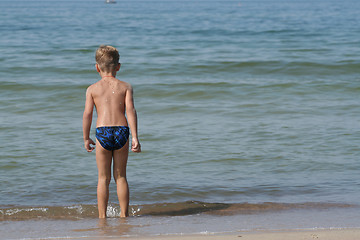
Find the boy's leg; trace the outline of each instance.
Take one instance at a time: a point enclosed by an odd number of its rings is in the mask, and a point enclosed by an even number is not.
[[[111,179],[111,170],[112,152],[105,149],[104,149],[98,141],[96,141],[96,159],[98,170],[98,177],[97,196],[98,204],[99,218],[105,218],[106,216],[107,207],[109,196],[109,186]]]
[[[126,177],[126,169],[128,156],[129,146],[129,140],[121,149],[113,151],[113,175],[117,185],[117,192],[120,206],[121,210],[120,217],[127,217],[128,215],[129,199],[129,190],[128,183]]]

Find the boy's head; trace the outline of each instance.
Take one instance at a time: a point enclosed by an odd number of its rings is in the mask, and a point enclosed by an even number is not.
[[[105,45],[101,45],[96,51],[95,59],[97,64],[98,64],[99,68],[102,72],[113,72],[118,70],[120,56],[117,49],[114,47]]]

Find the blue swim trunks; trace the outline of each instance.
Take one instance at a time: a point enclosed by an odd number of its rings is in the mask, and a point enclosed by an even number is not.
[[[125,126],[106,126],[104,127],[100,127],[96,128],[96,137],[103,148],[110,151],[121,149],[127,142],[129,137],[129,127]]]

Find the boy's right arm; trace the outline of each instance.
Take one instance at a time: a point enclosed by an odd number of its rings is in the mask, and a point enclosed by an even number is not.
[[[90,145],[95,145],[94,141],[89,137],[92,120],[94,104],[94,102],[91,94],[90,87],[89,87],[86,92],[86,96],[85,107],[83,115],[83,131],[84,145],[85,149],[89,152],[92,152],[94,148],[94,147]]]

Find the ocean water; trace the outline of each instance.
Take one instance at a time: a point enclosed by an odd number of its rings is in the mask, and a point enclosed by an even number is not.
[[[94,236],[134,236],[138,235],[223,232],[262,229],[331,227],[360,227],[360,44],[359,17],[360,2],[356,0],[335,1],[315,0],[287,1],[283,0],[225,1],[119,1],[115,4],[106,4],[102,1],[19,1],[0,1],[0,232],[4,239]],[[97,221],[96,196],[97,172],[94,154],[84,151],[82,136],[82,118],[86,87],[100,79],[94,67],[94,53],[99,44],[108,44],[119,48],[122,66],[117,78],[133,84],[139,120],[139,134],[143,152],[129,155],[128,172],[132,218],[119,223],[115,183],[111,182],[109,214],[112,218],[105,224]],[[23,231],[15,231],[19,225],[24,226]],[[93,123],[91,136],[95,139]]]

